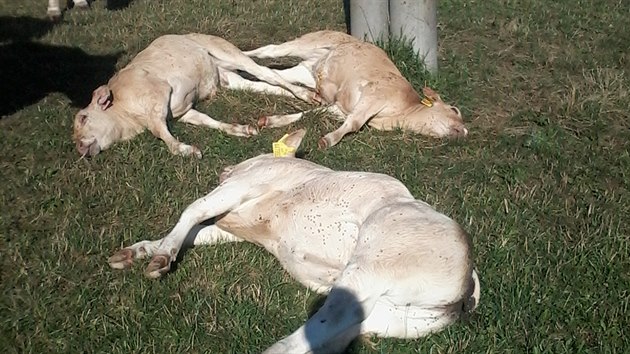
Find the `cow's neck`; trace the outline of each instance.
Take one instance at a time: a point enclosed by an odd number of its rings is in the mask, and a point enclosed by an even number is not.
[[[130,113],[120,108],[120,106],[114,105],[107,110],[110,116],[115,122],[116,129],[118,138],[122,140],[126,140],[131,138],[137,135],[143,131],[147,127],[143,124],[142,124],[139,118],[136,114]]]

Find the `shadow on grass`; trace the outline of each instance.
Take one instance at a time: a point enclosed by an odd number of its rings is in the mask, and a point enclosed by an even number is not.
[[[105,6],[106,10],[113,10],[111,11],[121,10],[128,7],[130,4],[132,0],[107,0]],[[70,9],[74,7],[74,5],[73,1],[69,0],[67,0],[67,2],[66,9]],[[94,0],[88,0],[88,3],[91,7],[93,2],[94,4]]]
[[[341,352],[347,354],[358,353],[360,349],[360,337],[361,324],[339,325],[346,320],[352,322],[351,318],[364,319],[366,315],[363,310],[363,306],[352,292],[341,287],[334,287],[327,296],[318,297],[311,307],[307,321],[304,325],[305,334],[314,354],[322,354],[334,352]],[[181,247],[175,262],[171,263],[171,268],[167,275],[177,271],[178,264],[182,261],[186,254],[194,245],[194,241],[201,229],[214,224],[216,219],[212,218],[194,226],[188,233]],[[338,333],[339,335],[331,337],[330,333]]]
[[[24,16],[13,17],[7,16],[0,16],[0,42],[15,41],[27,41],[41,37],[48,33],[54,26],[54,24],[48,20]]]
[[[117,10],[121,10],[129,6],[131,2],[131,0],[108,0],[106,5],[106,9],[115,11]]]
[[[4,44],[0,44],[0,80],[1,84],[0,93],[2,100],[0,107],[0,119],[37,102],[51,93],[58,92],[65,94],[71,101],[74,107],[82,107],[88,104],[91,98],[91,93],[95,88],[104,83],[113,75],[117,61],[122,53],[107,55],[89,55],[79,48],[49,45],[33,42],[29,40],[43,35],[52,28],[53,24],[47,24],[42,20],[27,17],[13,18],[1,17],[0,22],[0,27]]]
[[[171,263],[171,267],[168,273],[166,274],[167,276],[171,273],[177,271],[178,265],[181,261],[182,262],[186,254],[190,249],[194,247],[194,241],[200,231],[205,227],[210,226],[214,224],[216,220],[215,218],[211,218],[197,225],[193,226],[186,236],[178,254],[175,261]]]
[[[309,311],[308,317],[310,321],[317,312],[325,306],[328,299],[333,292],[333,291],[337,292],[336,296],[341,295],[349,300],[346,304],[346,309],[357,307],[362,311],[360,304],[354,295],[344,289],[336,288],[327,296],[320,295],[313,303]],[[360,324],[348,330],[350,339],[349,343],[347,340],[339,346],[345,348],[340,353],[347,354],[360,353]],[[306,327],[307,339],[312,343],[314,340],[315,330],[311,327],[309,328],[308,321]],[[315,351],[312,353],[319,354],[329,353],[332,348],[327,347]],[[365,317],[362,312],[359,316]],[[334,352],[340,352],[338,350]]]

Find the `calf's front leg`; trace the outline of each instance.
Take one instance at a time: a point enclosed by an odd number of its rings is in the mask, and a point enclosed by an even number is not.
[[[375,104],[367,100],[360,100],[354,109],[346,118],[340,127],[334,131],[327,134],[319,139],[318,146],[321,150],[336,145],[346,134],[357,131],[371,118],[378,114],[383,109],[382,104],[378,103]]]
[[[207,195],[197,200],[187,207],[171,232],[161,240],[153,241],[142,241],[119,251],[109,259],[110,266],[116,269],[128,268],[132,263],[134,258],[143,258],[147,256],[154,256],[145,271],[145,275],[151,278],[157,278],[169,271],[171,263],[175,260],[187,236],[193,227],[204,221],[225,213],[237,207],[247,195],[251,195],[252,190],[244,188],[242,184],[226,182]],[[224,241],[235,241],[240,240],[235,236],[220,229],[213,225],[214,229],[207,230],[205,234],[196,236],[201,238],[199,242],[208,243],[214,243]]]
[[[108,259],[109,265],[114,269],[126,269],[132,266],[134,259],[142,259],[153,256],[158,250],[164,238],[152,241],[144,240],[122,249],[118,251]],[[202,226],[204,225],[197,225],[188,233],[194,235],[193,246],[217,244],[231,242],[240,242],[243,240],[215,225]]]
[[[48,3],[47,14],[51,21],[59,21],[61,17],[61,13],[60,2],[59,0],[49,0]]]
[[[146,95],[154,100],[147,103],[148,126],[147,127],[153,135],[159,138],[165,142],[172,154],[177,155],[188,156],[193,155],[198,158],[202,158],[202,154],[198,147],[183,143],[176,139],[169,131],[166,121],[170,113],[169,98],[172,92],[171,87],[161,82],[156,84],[152,87],[157,93],[153,95]],[[162,94],[156,94],[160,92]]]

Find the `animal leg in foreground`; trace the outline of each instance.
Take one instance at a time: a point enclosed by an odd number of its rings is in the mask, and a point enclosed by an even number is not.
[[[171,264],[176,258],[186,237],[192,228],[204,221],[224,213],[235,207],[245,195],[246,191],[236,185],[226,183],[205,196],[197,200],[187,207],[172,231],[165,237],[158,241],[142,241],[118,252],[108,260],[110,264],[115,270],[130,267],[133,258],[142,258],[146,256],[154,256],[145,270],[145,274],[151,278],[157,278],[168,272]],[[199,240],[205,244],[221,241],[235,241],[239,239],[228,233],[223,232],[212,224],[212,229],[206,231],[216,236]]]

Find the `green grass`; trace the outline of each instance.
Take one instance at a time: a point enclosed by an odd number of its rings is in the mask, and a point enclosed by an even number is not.
[[[260,351],[300,326],[321,299],[292,280],[269,254],[250,244],[234,244],[191,249],[173,273],[156,282],[142,276],[145,263],[138,262],[131,271],[115,272],[105,263],[108,256],[125,244],[161,237],[173,226],[184,207],[216,186],[222,167],[269,150],[273,141],[291,129],[268,129],[252,140],[230,137],[213,130],[172,123],[174,136],[202,148],[203,160],[171,156],[164,144],[147,133],[91,159],[79,159],[71,139],[72,116],[90,97],[91,91],[159,35],[194,31],[221,35],[245,50],[319,29],[345,29],[339,0],[136,0],[120,11],[107,11],[100,0],[88,12],[70,11],[56,27],[45,24],[45,1],[0,1],[0,76],[3,117],[0,122],[0,353],[252,353]],[[361,340],[349,349],[354,353],[625,353],[630,347],[630,190],[630,106],[630,5],[623,1],[445,1],[439,1],[440,41],[440,74],[428,78],[415,58],[399,42],[386,49],[417,89],[430,82],[446,100],[460,106],[471,134],[462,141],[435,140],[403,133],[364,129],[328,151],[316,150],[317,138],[338,124],[323,116],[313,116],[293,126],[310,130],[303,146],[307,159],[337,169],[376,171],[400,178],[414,194],[460,222],[472,234],[482,286],[481,305],[471,317],[429,337],[416,340],[372,339],[374,346]],[[305,105],[294,100],[239,92],[221,92],[214,100],[200,104],[200,110],[227,121],[252,122],[263,113],[290,112]]]

